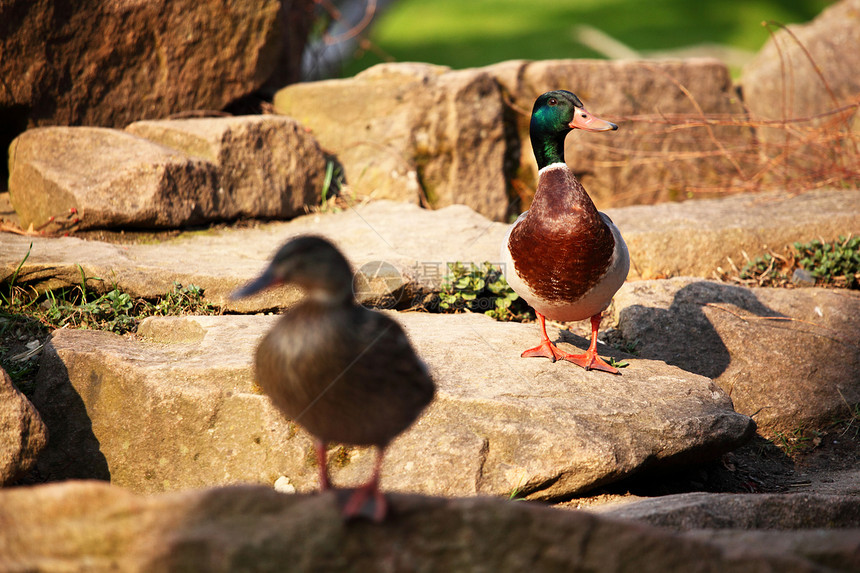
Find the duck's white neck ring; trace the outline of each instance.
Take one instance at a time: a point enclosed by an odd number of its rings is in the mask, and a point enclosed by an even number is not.
[[[539,170],[538,175],[542,174],[545,171],[552,169],[568,168],[567,164],[563,162],[555,162],[546,166]]]

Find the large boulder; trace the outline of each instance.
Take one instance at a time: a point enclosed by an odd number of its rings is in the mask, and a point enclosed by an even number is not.
[[[392,494],[390,517],[384,524],[344,523],[338,512],[335,495],[282,495],[266,488],[244,486],[173,493],[144,497],[110,485],[93,482],[76,482],[0,492],[0,523],[15,523],[0,530],[0,560],[16,571],[115,571],[142,572],[205,571],[209,572],[344,571],[484,571],[519,572],[524,570],[621,573],[642,573],[674,571],[704,572],[756,572],[807,573],[829,571],[789,551],[782,555],[764,554],[753,545],[740,557],[737,545],[725,548],[657,528],[597,516],[583,512],[566,512],[534,504],[484,498],[444,499]]]
[[[441,207],[456,203],[465,204],[492,219],[501,220],[507,211],[507,196],[504,172],[505,150],[504,106],[499,86],[489,74],[480,70],[450,71],[447,67],[419,64],[384,64],[369,69],[352,78],[297,84],[284,88],[274,96],[275,111],[294,117],[312,131],[322,146],[335,154],[343,166],[347,183],[358,197],[386,198]]]
[[[823,429],[836,420],[850,416],[851,408],[860,402],[860,346],[860,297],[857,293],[819,288],[789,289],[748,288],[689,278],[627,283],[615,296],[614,309],[620,334],[643,357],[660,360],[713,379],[732,399],[736,410],[753,417],[761,430],[772,435],[778,431],[788,435],[800,429]]]
[[[36,410],[26,397],[15,388],[9,376],[4,369],[0,368],[0,486],[11,483],[23,475],[32,467],[48,440],[47,428]]]
[[[778,30],[754,59],[744,69],[740,81],[745,102],[754,123],[758,123],[756,135],[769,162],[768,174],[778,180],[820,180],[827,177],[843,177],[856,182],[858,175],[857,167],[858,97],[860,90],[860,61],[856,56],[856,48],[860,43],[860,0],[843,0],[833,4],[809,24],[789,26],[787,30]]]
[[[710,59],[690,59],[681,61],[646,61],[560,60],[525,62],[507,62],[483,69],[496,78],[516,111],[516,130],[520,140],[518,178],[526,186],[516,185],[523,209],[529,205],[536,180],[536,166],[528,134],[529,117],[535,100],[541,93],[554,89],[565,89],[577,94],[590,112],[620,124],[618,132],[590,133],[575,130],[566,140],[566,160],[600,208],[683,199],[696,192],[728,188],[743,182],[750,173],[749,163],[756,155],[750,153],[752,131],[741,122],[719,121],[731,116],[744,117],[744,108],[734,89],[726,64]]]
[[[431,207],[463,202],[496,221],[529,206],[536,180],[536,167],[528,136],[528,123],[534,99],[545,91],[562,88],[576,92],[593,112],[623,123],[619,132],[608,134],[578,134],[568,137],[568,162],[600,206],[621,205],[687,197],[689,189],[723,188],[746,180],[752,131],[742,124],[713,123],[712,118],[744,114],[725,65],[713,60],[666,62],[560,60],[535,62],[514,61],[476,69],[453,71],[443,67],[412,64],[382,64],[351,78],[289,86],[275,95],[275,110],[295,117],[313,130],[323,145],[338,155],[346,169],[347,180],[362,195],[417,201],[422,192]],[[504,190],[507,180],[514,204]]]
[[[633,359],[620,377],[585,370],[570,364],[519,358],[519,353],[539,339],[536,324],[502,323],[476,314],[446,315],[407,313],[396,315],[438,381],[438,397],[419,420],[387,449],[382,482],[387,489],[445,495],[484,494],[549,499],[572,495],[647,469],[712,460],[746,441],[755,429],[750,419],[733,411],[730,399],[706,378],[654,361]],[[301,493],[317,488],[311,436],[281,417],[255,386],[251,362],[258,339],[272,327],[278,316],[146,318],[133,339],[104,332],[59,330],[45,349],[33,399],[54,437],[37,465],[47,479],[100,478],[144,493],[249,481],[273,484],[282,475]],[[366,448],[337,448],[331,468],[335,483],[354,485],[366,479],[374,462]],[[587,347],[585,339],[565,335],[562,342]],[[605,353],[620,358],[622,354],[606,349]]]
[[[201,109],[222,109],[225,105],[261,86],[275,69],[280,50],[280,1],[225,4],[219,1],[179,1],[149,0],[134,2],[97,1],[68,3],[55,0],[10,0],[0,4],[0,77],[4,78],[0,92],[0,126],[15,118],[22,128],[46,125],[90,125],[119,128],[134,120],[165,117],[174,112]],[[309,2],[293,2],[297,18],[302,16]]]
[[[212,163],[217,167],[221,197],[220,215],[228,219],[238,217],[271,218],[289,218],[303,213],[306,206],[319,204],[326,166],[326,159],[316,140],[292,119],[273,115],[249,116],[135,122],[127,127],[126,131]]]
[[[57,230],[122,227],[133,228],[177,227],[218,219],[223,200],[219,191],[215,166],[207,161],[193,158],[172,149],[120,131],[104,128],[76,127],[51,127],[28,130],[15,139],[10,148],[10,198],[23,227]]]

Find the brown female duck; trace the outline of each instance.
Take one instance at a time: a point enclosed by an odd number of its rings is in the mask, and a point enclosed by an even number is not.
[[[372,479],[352,494],[342,510],[347,517],[368,513],[377,522],[384,518],[388,506],[378,487],[384,449],[396,436],[409,427],[434,397],[435,386],[423,362],[419,359],[400,325],[386,315],[369,310],[357,304],[353,296],[351,268],[343,255],[327,240],[313,236],[303,236],[287,242],[276,254],[268,267],[260,277],[234,293],[233,298],[246,297],[276,284],[291,283],[303,288],[307,295],[303,301],[287,311],[260,343],[256,353],[256,374],[260,386],[279,410],[314,436],[320,471],[320,486],[323,491],[330,487],[326,463],[326,443],[334,442],[378,448]]]
[[[541,326],[542,340],[538,346],[522,353],[524,357],[536,356],[566,360],[586,368],[618,373],[616,369],[596,355],[597,335],[602,313],[625,280],[629,270],[629,254],[619,230],[605,214],[598,212],[589,196],[564,161],[564,142],[566,135],[576,128],[591,131],[616,130],[618,126],[588,113],[579,99],[571,92],[559,90],[543,94],[535,101],[530,126],[530,138],[539,168],[538,184],[531,208],[517,219],[503,242],[502,258],[508,283],[535,310]],[[560,321],[591,319],[592,334],[590,346],[584,354],[569,354],[556,347],[546,335],[545,317]]]

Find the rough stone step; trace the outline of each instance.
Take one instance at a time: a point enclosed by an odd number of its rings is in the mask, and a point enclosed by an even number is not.
[[[140,496],[118,487],[96,482],[73,482],[0,491],[0,523],[14,522],[15,527],[0,528],[0,562],[9,563],[15,571],[187,571],[282,571],[285,563],[294,571],[482,571],[519,572],[524,570],[619,573],[710,572],[761,572],[804,573],[833,571],[788,551],[778,556],[759,546],[736,543],[723,546],[661,529],[581,512],[568,512],[530,503],[486,498],[446,499],[390,494],[390,519],[379,526],[360,522],[344,523],[339,515],[334,495],[283,495],[262,487],[241,486]]]
[[[751,419],[733,411],[730,399],[708,379],[659,362],[632,358],[621,376],[586,371],[571,364],[520,358],[519,353],[539,339],[535,325],[499,322],[477,314],[443,315],[404,313],[396,315],[433,372],[439,388],[437,398],[417,423],[389,447],[381,481],[386,489],[444,495],[485,494],[550,499],[573,495],[649,468],[711,460],[743,443],[755,430]],[[103,332],[58,330],[45,350],[33,400],[53,436],[37,467],[47,479],[101,478],[143,493],[248,481],[272,484],[283,474],[300,493],[317,488],[310,436],[282,418],[254,387],[251,362],[256,342],[278,319],[274,316],[147,318],[133,339]],[[333,456],[332,472],[335,484],[357,484],[367,479],[373,459],[366,450],[349,448]],[[573,336],[573,342],[584,350],[587,341]],[[621,358],[623,354],[606,348],[602,353]]]
[[[774,556],[797,555],[835,571],[860,571],[860,501],[856,489],[858,472],[854,472],[854,491],[846,490],[839,494],[737,494],[691,493],[665,496],[626,503],[590,507],[588,511],[603,517],[643,523],[683,533],[684,537],[718,545],[735,556],[764,554]]]
[[[507,225],[491,221],[462,205],[431,211],[407,204],[379,200],[334,213],[307,215],[286,223],[269,223],[253,229],[228,229],[186,233],[175,239],[152,244],[121,245],[70,238],[25,237],[0,232],[0,275],[8,281],[33,244],[32,250],[16,281],[41,290],[80,285],[81,267],[87,276],[104,279],[87,283],[96,290],[110,289],[115,283],[134,296],[153,297],[171,291],[173,281],[204,287],[208,300],[229,309],[248,312],[287,307],[299,297],[295,291],[273,291],[249,301],[227,302],[227,294],[260,271],[283,242],[296,234],[317,233],[331,238],[344,252],[358,271],[367,264],[366,272],[372,276],[384,261],[394,268],[393,279],[373,282],[374,288],[362,294],[365,303],[396,298],[407,301],[428,289],[438,289],[447,263],[497,261]],[[860,193],[830,190],[794,195],[779,193],[739,196],[722,199],[607,210],[623,233],[631,251],[632,263],[630,279],[647,278],[660,274],[710,277],[718,265],[728,269],[727,256],[740,265],[743,249],[751,258],[791,243],[821,237],[827,240],[851,233],[860,233]]]
[[[634,520],[679,531],[710,529],[771,529],[782,530],[799,529],[860,528],[860,498],[856,495],[786,494],[726,494],[698,492],[666,496],[625,503],[591,507],[590,511],[620,519]]]

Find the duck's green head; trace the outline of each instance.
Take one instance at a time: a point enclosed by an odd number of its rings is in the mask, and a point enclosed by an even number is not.
[[[565,90],[557,90],[542,94],[535,102],[530,123],[530,136],[533,149],[540,169],[552,163],[564,162],[564,139],[569,132],[577,128],[589,131],[604,131],[617,130],[618,126],[589,113],[575,94]]]

